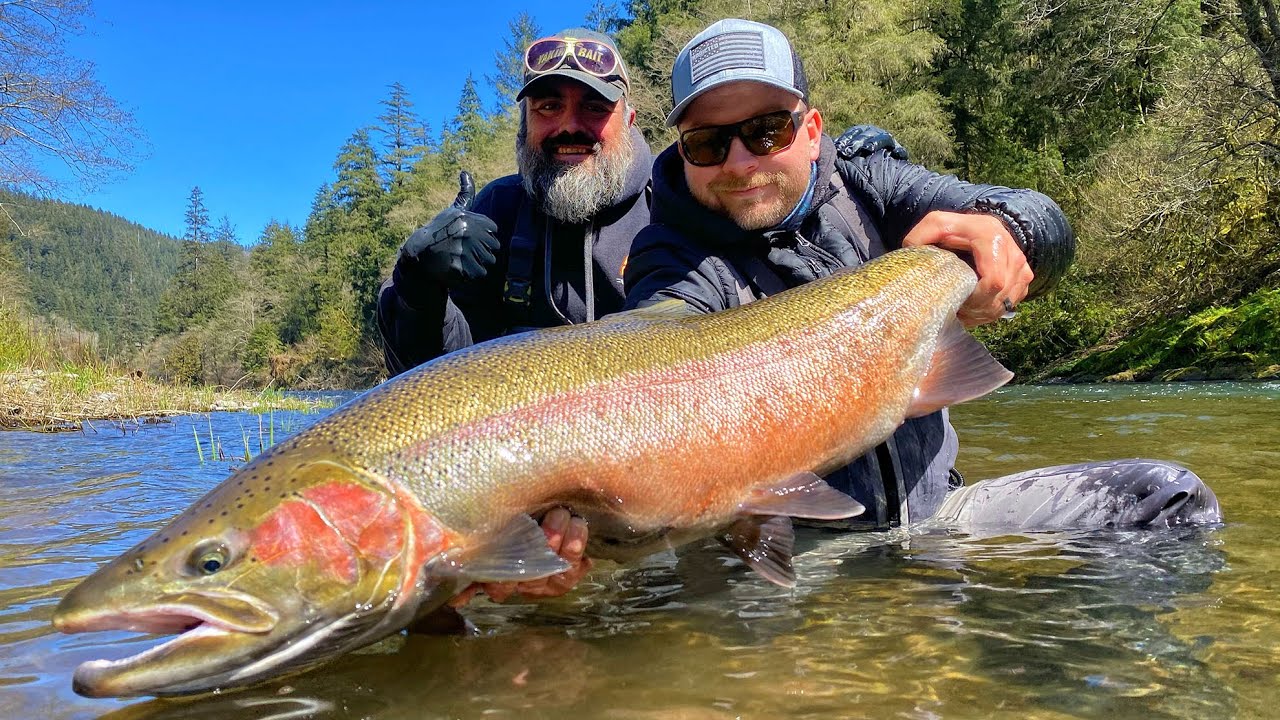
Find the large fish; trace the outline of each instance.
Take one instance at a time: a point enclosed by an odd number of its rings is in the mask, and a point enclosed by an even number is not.
[[[792,584],[790,516],[832,520],[858,515],[864,508],[817,476],[848,462],[887,437],[906,418],[984,394],[1012,377],[955,320],[956,309],[976,285],[973,271],[953,254],[928,248],[895,252],[879,260],[729,311],[702,316],[676,311],[676,300],[588,324],[536,331],[472,346],[384,383],[250,462],[161,530],[103,567],[64,596],[53,622],[63,632],[120,629],[180,635],[129,659],[88,661],[75,671],[75,691],[92,696],[169,695],[237,686],[308,667],[398,631],[474,582],[534,579],[565,570],[532,517],[565,505],[590,521],[589,555],[622,560],[716,534],[751,567],[776,583]]]

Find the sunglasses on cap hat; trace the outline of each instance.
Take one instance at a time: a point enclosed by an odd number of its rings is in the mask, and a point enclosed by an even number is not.
[[[696,128],[684,131],[680,136],[680,145],[685,159],[694,166],[705,167],[719,165],[726,161],[733,138],[739,138],[748,151],[757,156],[767,156],[783,151],[793,144],[804,115],[801,111],[780,110],[752,117],[736,123]]]
[[[592,40],[567,37],[549,37],[534,42],[527,48],[524,58],[525,67],[529,72],[537,74],[550,72],[567,65],[597,77],[604,78],[614,75],[624,75],[617,54],[608,44]]]

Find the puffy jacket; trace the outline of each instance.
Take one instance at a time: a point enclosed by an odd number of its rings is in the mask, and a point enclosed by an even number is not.
[[[654,165],[652,223],[635,239],[625,273],[628,310],[676,297],[704,313],[726,309],[826,275],[841,267],[856,266],[900,246],[904,236],[926,214],[935,210],[990,213],[1002,218],[1025,253],[1036,276],[1031,289],[1033,297],[1052,287],[1066,270],[1074,254],[1075,238],[1060,208],[1049,198],[1035,191],[967,183],[891,157],[886,151],[849,159],[838,157],[830,139],[824,136],[817,166],[818,180],[809,210],[784,230],[744,231],[728,218],[705,208],[692,197],[686,183],[681,158],[674,145],[660,155]],[[959,443],[944,411],[906,422],[887,443],[826,478],[869,508],[866,520],[879,528],[907,518],[915,522],[933,514],[954,482],[953,466]]]
[[[567,224],[548,217],[524,190],[519,174],[504,177],[487,184],[476,196],[471,211],[487,216],[497,224],[500,247],[494,264],[480,280],[447,290],[414,287],[396,272],[381,288],[377,313],[388,367],[395,375],[443,354],[521,329],[578,323],[620,310],[624,299],[622,272],[634,236],[649,223],[647,190],[653,158],[642,134],[634,126],[631,130],[635,156],[628,172],[623,199],[598,213],[590,224]],[[513,237],[523,238],[532,252],[530,299],[527,311],[504,300],[504,293],[510,267]],[[584,270],[584,256],[589,247],[592,270],[590,278]],[[593,298],[590,313],[587,304],[588,287]]]

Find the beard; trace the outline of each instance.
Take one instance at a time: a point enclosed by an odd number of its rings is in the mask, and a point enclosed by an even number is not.
[[[737,226],[746,231],[767,230],[775,227],[785,219],[799,203],[807,190],[807,183],[780,171],[758,172],[747,178],[723,176],[703,185],[692,181],[687,182],[690,191],[696,200],[705,207],[732,220]],[[775,198],[756,201],[740,201],[725,197],[721,194],[765,186],[775,186],[778,191]]]
[[[516,143],[518,169],[526,192],[541,203],[543,211],[549,216],[565,223],[580,224],[590,221],[599,211],[616,203],[624,197],[628,173],[634,157],[634,148],[630,131],[626,129],[608,143],[598,142],[583,134],[564,133],[546,139],[538,146],[530,146],[527,141],[527,128],[523,116]],[[562,163],[555,159],[555,148],[565,144],[594,146],[594,155],[578,165]]]

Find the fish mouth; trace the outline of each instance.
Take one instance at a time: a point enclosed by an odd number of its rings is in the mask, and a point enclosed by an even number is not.
[[[128,657],[116,660],[92,660],[81,664],[73,674],[73,690],[87,697],[110,697],[161,694],[180,694],[196,691],[206,684],[206,679],[227,672],[275,643],[270,639],[278,621],[278,614],[259,600],[243,594],[205,594],[183,593],[141,607],[113,610],[82,610],[59,607],[52,622],[59,631],[69,633],[115,630],[177,635],[163,643]]]

